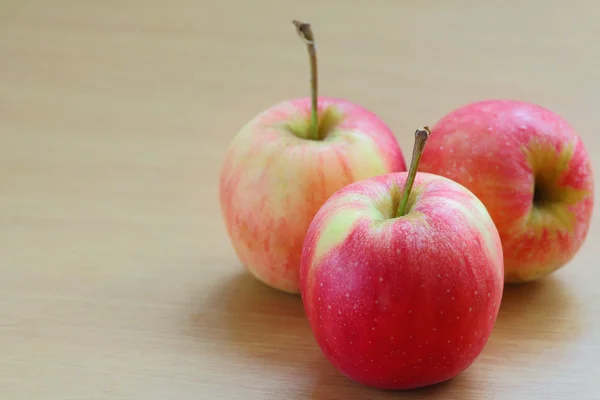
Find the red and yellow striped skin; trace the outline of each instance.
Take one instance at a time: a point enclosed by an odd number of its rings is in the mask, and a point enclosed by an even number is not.
[[[489,337],[497,317],[503,291],[503,258],[499,235],[483,204],[470,192],[459,184],[440,176],[417,173],[406,215],[395,217],[407,173],[397,173],[374,178],[350,185],[339,191],[322,207],[311,224],[305,242],[301,265],[301,283],[303,303],[317,342],[325,355],[333,365],[350,378],[366,385],[386,389],[407,389],[430,385],[452,378],[469,366],[481,352]]]
[[[227,153],[220,175],[220,199],[224,221],[233,246],[241,262],[257,278],[268,285],[289,293],[299,293],[299,263],[305,234],[312,219],[320,207],[334,192],[355,181],[382,174],[406,170],[405,161],[393,133],[377,116],[361,107],[339,99],[319,98],[319,113],[328,132],[324,140],[309,140],[301,136],[307,134],[312,109],[309,97],[280,103],[258,115],[237,133]]]
[[[434,126],[420,164],[420,170],[444,176],[461,183],[482,200],[499,230],[503,245],[506,282],[522,282],[535,280],[547,275],[567,264],[576,254],[584,242],[588,232],[594,203],[594,193],[591,163],[581,138],[563,118],[542,107],[524,102],[503,100],[490,100],[469,104],[446,115]]]

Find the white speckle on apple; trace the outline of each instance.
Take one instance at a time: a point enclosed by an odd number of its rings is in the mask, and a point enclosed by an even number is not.
[[[440,311],[440,314],[443,314],[443,311]]]
[[[451,299],[454,300],[455,300],[454,296],[452,296]]]
[[[328,305],[328,309],[331,309],[332,308],[331,305]]]
[[[375,304],[378,304],[378,300],[375,300]]]
[[[448,344],[452,341],[448,340]]]
[[[397,249],[396,252],[398,255],[402,252],[401,251],[400,249]]]
[[[349,298],[350,295],[348,294],[350,293],[346,293],[346,298]]]
[[[437,274],[437,277],[441,279],[442,278],[441,274]]]
[[[469,308],[469,312],[472,312],[472,308]]]
[[[342,314],[341,309],[338,309],[338,314],[341,315]]]
[[[372,330],[375,330],[375,327],[372,327]]]
[[[383,282],[383,277],[381,277],[379,278],[380,282]]]
[[[477,295],[478,293],[478,291],[475,291],[474,294]]]
[[[491,295],[491,293],[489,292],[487,294],[489,298]]]
[[[408,313],[411,314],[412,314],[412,310],[409,310]]]
[[[321,287],[323,287],[323,283],[321,281],[320,286]]]
[[[421,362],[423,360],[420,358],[418,358],[418,362]]]
[[[438,328],[433,328],[434,333],[437,329]]]
[[[391,340],[394,340],[394,336],[391,336]]]
[[[459,317],[459,316],[457,316],[456,318],[458,321]]]
[[[409,339],[412,339],[412,336],[409,336]]]
[[[450,289],[447,289],[447,293],[451,292],[450,291]]]

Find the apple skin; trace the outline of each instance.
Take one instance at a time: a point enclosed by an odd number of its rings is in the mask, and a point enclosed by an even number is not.
[[[458,183],[434,174],[417,173],[405,216],[394,218],[408,174],[404,172],[375,177],[351,184],[334,194],[317,213],[307,233],[301,261],[301,290],[304,308],[317,343],[330,363],[348,377],[365,385],[381,389],[408,389],[432,385],[452,378],[472,364],[486,344],[496,320],[503,292],[503,260],[500,238],[491,218],[478,198]]]
[[[503,100],[487,100],[468,104],[447,114],[435,124],[420,163],[420,170],[448,177],[470,189],[485,205],[497,227],[503,244],[506,283],[519,283],[540,279],[567,264],[576,254],[585,241],[591,221],[594,201],[592,166],[582,140],[571,126],[560,116],[538,105],[519,101]]]
[[[360,106],[341,99],[322,97],[318,99],[319,123],[326,136],[323,140],[306,139],[311,118],[311,98],[294,99],[277,104],[259,114],[243,127],[233,140],[226,155],[220,174],[220,204],[227,231],[237,256],[252,275],[269,286],[288,293],[298,294],[300,258],[305,235],[309,225],[321,205],[337,190],[355,181],[392,172],[406,171],[406,165],[400,148],[390,128],[374,114]]]

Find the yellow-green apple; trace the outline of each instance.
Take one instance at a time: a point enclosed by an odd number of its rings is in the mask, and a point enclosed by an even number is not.
[[[581,139],[571,125],[557,114],[541,106],[521,101],[499,100],[487,100],[467,104],[445,115],[432,129],[432,138],[421,162],[421,171],[445,176],[469,188],[485,205],[499,231],[503,246],[506,283],[523,282],[539,279],[566,265],[576,254],[584,242],[590,225],[594,200],[593,180],[591,162]]]
[[[416,173],[420,153],[428,134],[428,129],[417,130],[413,159],[409,172],[392,173],[355,182],[336,192],[320,209],[309,227],[301,259],[301,291],[304,308],[317,342],[326,357],[341,373],[362,384],[382,389],[410,389],[438,383],[452,378],[471,365],[483,349],[495,324],[504,287],[502,248],[498,232],[485,207],[476,196],[463,186],[449,179],[434,174]]]
[[[297,23],[298,32],[307,43],[309,49],[313,82],[311,97],[283,101],[257,115],[240,130],[229,147],[220,174],[220,203],[227,231],[236,254],[246,268],[259,280],[276,289],[295,294],[299,293],[299,270],[303,241],[310,222],[322,204],[337,190],[355,181],[387,173],[406,170],[405,161],[394,135],[387,125],[373,113],[358,105],[345,100],[317,96],[316,79],[316,57],[314,51],[314,40],[308,24]]]

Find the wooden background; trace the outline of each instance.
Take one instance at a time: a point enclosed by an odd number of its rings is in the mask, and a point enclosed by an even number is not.
[[[468,370],[450,382],[404,394],[369,390],[344,378],[325,361],[312,338],[299,298],[274,292],[250,278],[239,264],[226,237],[217,200],[218,174],[225,148],[241,126],[261,110],[284,99],[308,94],[307,55],[290,22],[295,18],[312,22],[318,42],[321,94],[353,100],[379,114],[395,132],[408,158],[414,129],[467,102],[487,98],[514,98],[542,104],[567,118],[581,134],[593,158],[595,171],[600,171],[600,45],[600,6],[594,1],[553,2],[533,1],[478,2],[470,1],[337,1],[69,0],[0,0],[0,397],[7,400],[100,399],[351,399],[425,398],[454,399],[600,399],[600,225],[596,214],[586,245],[569,266],[538,284],[507,288],[496,328],[483,353]]]

